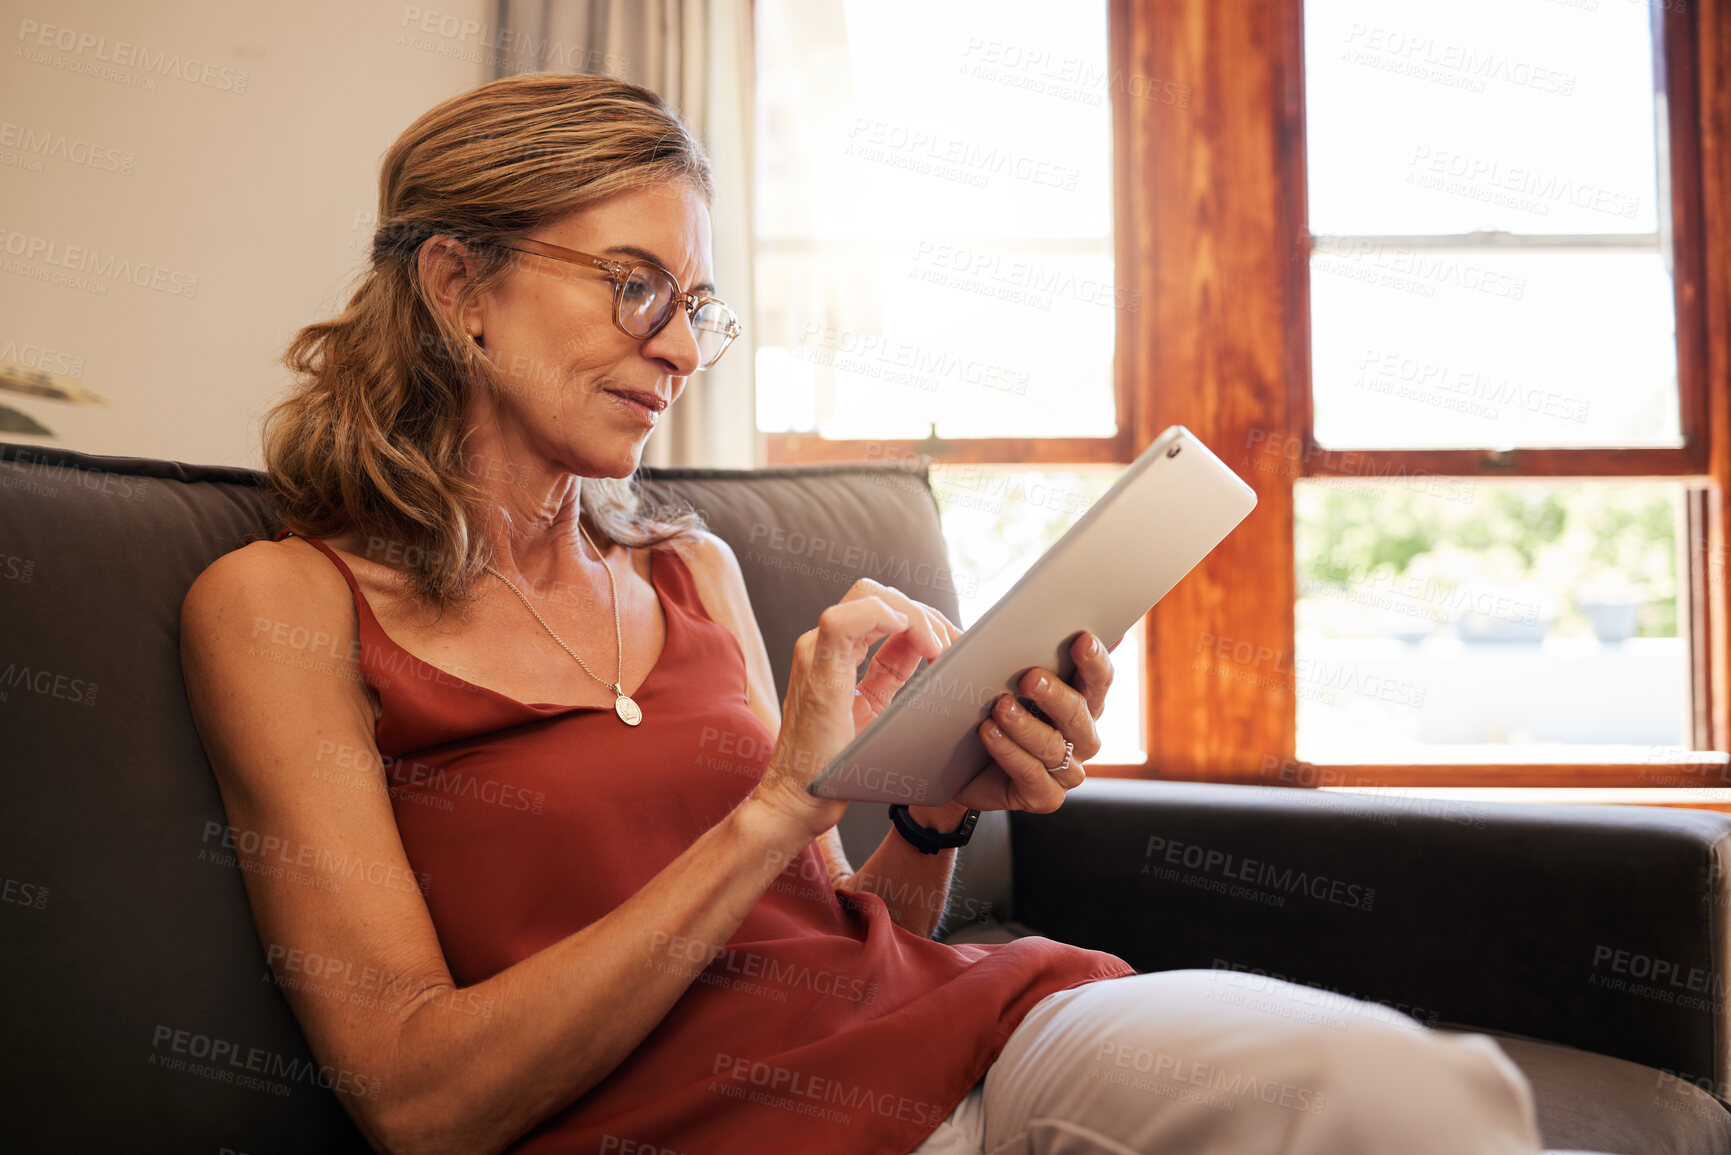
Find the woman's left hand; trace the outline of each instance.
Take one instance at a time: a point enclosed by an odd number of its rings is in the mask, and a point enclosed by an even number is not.
[[[976,810],[1024,810],[1043,814],[1059,809],[1067,791],[1081,784],[1086,775],[1082,764],[1102,747],[1095,724],[1103,709],[1105,695],[1113,680],[1113,667],[1106,646],[1090,633],[1084,631],[1073,641],[1070,652],[1076,667],[1073,686],[1065,684],[1053,671],[1037,668],[1027,671],[1017,683],[1021,696],[1034,703],[1051,722],[1041,720],[1017,703],[1015,694],[1002,695],[977,731],[994,762],[964,786],[953,801]],[[1066,766],[1066,742],[1072,745]]]

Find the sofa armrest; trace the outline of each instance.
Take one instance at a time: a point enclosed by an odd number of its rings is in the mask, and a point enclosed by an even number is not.
[[[1624,806],[1499,804],[1249,786],[1093,779],[1052,815],[1012,814],[1014,917],[1049,937],[1117,954],[1141,971],[1212,967],[1256,971],[1395,1006],[1431,1024],[1457,1024],[1550,1040],[1684,1074],[1724,1097],[1728,1071],[1726,996],[1731,815],[1697,810]]]

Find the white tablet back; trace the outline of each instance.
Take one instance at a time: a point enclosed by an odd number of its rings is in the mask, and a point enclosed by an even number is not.
[[[914,674],[885,711],[840,754],[810,787],[814,794],[839,799],[930,805],[945,803],[991,761],[976,731],[995,701],[1031,667],[1044,667],[1069,680],[1074,670],[1067,650],[1078,633],[1087,629],[1111,646],[1255,508],[1255,493],[1185,428],[1175,425],[1165,430],[1056,544],[938,660]]]

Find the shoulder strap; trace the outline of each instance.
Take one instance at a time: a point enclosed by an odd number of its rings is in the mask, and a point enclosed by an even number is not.
[[[289,529],[285,528],[278,531],[273,540],[280,541],[289,536],[298,536],[326,555],[338,568],[350,588],[363,623],[369,622],[376,626],[377,622],[364,595],[360,589],[358,582],[350,569],[337,553],[316,537],[298,534]]]

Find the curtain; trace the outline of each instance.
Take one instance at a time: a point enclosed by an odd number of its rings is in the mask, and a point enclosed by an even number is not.
[[[718,293],[739,313],[744,331],[714,368],[691,376],[678,403],[668,410],[645,449],[645,461],[654,466],[685,465],[749,469],[765,463],[764,440],[756,429],[754,375],[757,345],[753,305],[752,200],[754,77],[750,0],[499,0],[496,75],[567,70],[611,75],[654,90],[674,108],[700,139],[710,158],[716,189],[712,213],[714,279]]]

